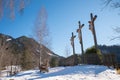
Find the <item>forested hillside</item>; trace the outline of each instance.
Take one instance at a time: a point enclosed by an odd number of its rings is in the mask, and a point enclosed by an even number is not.
[[[34,39],[26,37],[27,36],[22,36],[18,38],[14,39],[16,38],[13,38],[10,36],[2,34],[0,34],[0,48],[1,46],[0,51],[0,65],[2,65],[1,67],[12,65],[22,65],[20,66],[24,69],[30,69],[35,67],[39,65],[39,59],[40,51],[40,47],[39,43],[34,40]],[[58,59],[61,57],[57,55],[52,51],[43,45],[42,44],[41,59],[42,62],[46,60],[44,59],[48,59],[50,63],[51,59],[52,58],[56,57],[56,59]]]
[[[119,61],[120,63],[120,45],[111,45],[113,46],[100,45],[99,48],[103,54],[105,54],[112,53],[116,55],[118,63]]]

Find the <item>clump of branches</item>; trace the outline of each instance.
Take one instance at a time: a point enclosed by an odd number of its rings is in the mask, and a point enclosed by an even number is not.
[[[21,15],[23,12],[25,7],[29,2],[31,0],[0,0],[0,18],[1,18],[7,14],[10,19],[14,19],[15,17],[15,11],[18,11]]]
[[[47,13],[45,8],[43,7],[42,7],[39,12],[36,19],[35,23],[34,27],[35,25],[34,30],[35,39],[39,42],[39,43],[47,47],[49,47],[50,39],[48,26],[47,28]]]

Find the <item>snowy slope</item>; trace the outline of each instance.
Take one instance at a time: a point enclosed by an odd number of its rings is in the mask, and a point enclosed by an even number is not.
[[[7,80],[11,79],[20,80],[120,80],[120,75],[116,74],[115,70],[113,69],[108,69],[107,67],[103,66],[87,65],[78,65],[80,66],[66,67],[60,67],[50,68],[48,73],[40,73],[39,70],[32,70],[20,72],[20,73],[12,77],[2,77],[0,80]]]

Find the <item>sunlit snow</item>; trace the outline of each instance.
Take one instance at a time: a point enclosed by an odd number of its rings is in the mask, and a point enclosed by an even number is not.
[[[107,68],[106,66],[92,65],[80,65],[76,66],[62,67],[49,68],[49,72],[45,73],[40,73],[39,70],[33,70],[23,71],[14,76],[10,77],[2,77],[1,80],[7,80],[11,79],[18,80],[120,80],[120,74],[119,76],[116,72],[116,70]]]

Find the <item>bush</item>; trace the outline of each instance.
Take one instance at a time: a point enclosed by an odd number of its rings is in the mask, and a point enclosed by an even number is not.
[[[102,55],[100,50],[98,49],[97,51],[93,45],[92,47],[91,47],[87,49],[86,48],[85,55],[85,59],[89,65],[89,63],[92,64],[101,64],[103,60],[102,59]]]
[[[87,49],[86,48],[85,54],[97,54],[102,61],[102,55],[100,50],[99,49],[97,50],[96,51],[95,46],[93,46],[91,47]]]

